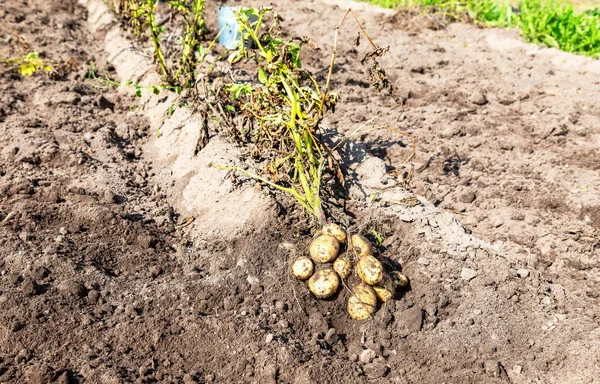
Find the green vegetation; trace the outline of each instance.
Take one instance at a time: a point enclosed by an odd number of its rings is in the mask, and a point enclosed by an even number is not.
[[[171,11],[167,19],[157,20],[155,15],[157,4],[156,0],[113,0],[108,4],[113,10],[131,25],[136,36],[140,37],[148,32],[154,48],[154,56],[159,66],[163,83],[178,89],[191,87],[196,77],[196,65],[204,58],[204,49],[201,44],[207,30],[204,18],[204,0],[180,1],[167,1]],[[163,24],[178,15],[182,17],[185,25],[184,32],[180,37],[181,49],[181,56],[169,61],[165,54],[161,37],[165,29]]]
[[[246,117],[246,125],[242,127],[230,126],[233,136],[240,141],[254,143],[261,152],[273,152],[272,160],[267,168],[272,178],[281,182],[273,182],[263,177],[244,171],[248,175],[284,192],[291,194],[304,208],[321,222],[325,222],[321,199],[321,179],[328,155],[327,147],[318,139],[317,130],[325,109],[333,106],[337,99],[334,94],[327,97],[321,91],[315,79],[310,72],[301,69],[300,52],[302,43],[307,43],[307,38],[299,41],[282,39],[278,14],[269,7],[242,9],[236,13],[241,39],[229,58],[232,65],[242,60],[255,61],[258,83],[240,82],[225,84],[224,89],[229,95],[230,102],[226,109],[230,120],[240,116]],[[264,26],[263,20],[269,13],[274,21],[268,29]],[[255,45],[255,50],[247,49],[248,44]],[[252,16],[257,20],[252,22]]]
[[[34,75],[37,71],[42,70],[48,72],[53,71],[53,67],[50,65],[50,61],[39,57],[39,54],[36,52],[29,52],[23,56],[19,57],[2,60],[3,64],[7,66],[12,69],[17,69],[20,74],[24,76],[30,76]]]
[[[516,9],[505,2],[501,3],[494,0],[467,0],[463,1],[445,0],[362,0],[389,8],[398,8],[407,9],[422,8],[441,13],[452,21],[456,20],[469,21],[488,26],[509,28],[516,27],[520,28],[524,37],[529,41],[542,44],[569,52],[594,57],[600,57],[600,9],[597,8],[580,13],[576,13],[574,5],[557,0],[523,0]]]

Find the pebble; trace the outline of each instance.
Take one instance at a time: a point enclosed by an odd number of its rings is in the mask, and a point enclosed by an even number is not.
[[[374,351],[370,349],[366,349],[361,352],[359,359],[363,364],[368,364],[372,362],[376,355],[375,351]]]
[[[497,361],[491,360],[486,360],[484,363],[484,368],[486,373],[491,376],[495,377],[499,377],[500,375],[500,365]]]
[[[515,372],[517,374],[521,374],[523,370],[522,366],[518,365],[514,365],[516,366],[513,366],[513,372]]]
[[[478,275],[476,271],[474,269],[468,268],[464,267],[466,268],[462,268],[461,274],[461,278],[466,281],[469,281],[473,279]]]
[[[404,310],[397,311],[395,315],[395,321],[394,325],[396,329],[398,336],[402,337],[406,337],[411,334],[418,333],[422,329],[423,325],[424,316],[424,312],[422,308],[416,306],[411,308]]]
[[[420,265],[424,265],[426,266],[430,264],[429,260],[423,257],[419,257],[421,258],[418,258],[417,263],[422,264]]]
[[[440,136],[443,138],[451,138],[457,134],[458,134],[459,131],[455,128],[450,126],[448,126],[440,132]]]
[[[277,301],[275,305],[276,309],[280,311],[286,311],[288,307],[286,303],[281,301]]]
[[[324,338],[325,341],[330,345],[334,345],[338,340],[338,336],[335,328],[330,328],[327,332]]]
[[[476,200],[476,193],[472,191],[468,191],[470,192],[466,192],[460,196],[460,200],[462,203],[469,204]]]
[[[497,228],[503,225],[504,223],[504,221],[499,217],[497,217],[493,219],[492,220],[490,223],[491,226],[495,228]]]
[[[152,266],[149,268],[149,272],[152,277],[155,278],[161,275],[163,272],[162,268],[158,266]]]
[[[517,271],[517,276],[520,278],[524,278],[528,277],[530,273],[529,270],[523,268],[518,270]]]
[[[27,295],[32,296],[37,295],[41,293],[41,288],[35,280],[31,279],[26,279],[23,283],[21,287],[22,292]]]
[[[87,296],[89,304],[97,304],[100,298],[100,293],[96,290],[93,290],[89,291]]]
[[[376,362],[368,364],[367,364],[362,368],[367,376],[368,377],[372,379],[382,378],[386,375],[388,371],[388,367],[382,363]]]
[[[82,298],[86,296],[86,290],[84,286],[79,283],[75,281],[66,281],[59,284],[58,289],[60,293],[63,297],[74,297],[76,296]]]
[[[318,332],[327,332],[329,328],[327,322],[322,314],[318,312],[315,312],[310,315],[309,316],[308,323],[312,330]]]
[[[265,341],[266,342],[264,343],[269,344],[273,341],[274,335],[270,333],[266,336]]]
[[[479,105],[483,105],[487,104],[488,101],[486,97],[482,92],[476,91],[469,96],[468,101],[474,104]]]

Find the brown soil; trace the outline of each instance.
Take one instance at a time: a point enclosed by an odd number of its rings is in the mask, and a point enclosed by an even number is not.
[[[256,219],[264,225],[244,229],[233,239],[225,234],[199,235],[203,222],[219,223],[212,210],[182,230],[174,227],[187,218],[174,210],[181,180],[165,181],[148,146],[155,138],[138,100],[112,90],[94,89],[84,78],[88,61],[107,68],[102,32],[89,33],[85,10],[73,1],[55,2],[6,0],[0,10],[0,57],[13,57],[28,52],[21,39],[55,63],[56,73],[26,77],[2,69],[0,91],[0,383],[68,383],[169,382],[310,383],[389,382],[408,383],[517,382],[595,382],[600,372],[600,275],[600,128],[599,63],[520,42],[514,31],[484,30],[458,23],[442,28],[359,4],[359,15],[375,41],[393,46],[382,64],[406,101],[404,107],[390,110],[391,101],[367,87],[359,61],[361,49],[349,46],[355,30],[348,21],[333,85],[344,101],[326,123],[344,134],[378,116],[415,135],[419,142],[411,191],[426,198],[412,206],[392,203],[385,195],[397,180],[387,177],[388,185],[371,184],[380,196],[369,204],[362,189],[355,190],[348,212],[355,229],[375,230],[386,239],[377,251],[411,278],[411,289],[380,308],[373,321],[351,321],[344,312],[345,290],[331,300],[315,301],[302,284],[289,278],[286,261],[306,251],[310,230],[296,218],[293,203],[280,197]],[[281,1],[278,8],[293,34],[313,36],[326,53],[345,4]],[[408,156],[411,141],[382,130],[362,137],[366,151],[384,160],[391,172]],[[327,55],[305,60],[314,71],[327,67]],[[374,176],[358,167],[357,178]]]

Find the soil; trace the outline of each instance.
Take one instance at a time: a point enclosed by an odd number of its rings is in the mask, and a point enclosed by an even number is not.
[[[404,16],[362,4],[353,4],[373,40],[392,47],[381,63],[404,102],[401,108],[368,86],[360,59],[367,46],[351,47],[356,31],[350,19],[344,24],[333,86],[343,100],[326,124],[344,135],[363,124],[387,122],[419,139],[411,181],[409,165],[401,166],[410,153],[411,139],[383,130],[361,135],[345,155],[367,160],[351,169],[356,182],[347,211],[352,230],[375,231],[383,238],[377,254],[411,278],[411,288],[382,306],[371,321],[350,321],[345,311],[346,290],[330,300],[316,300],[288,272],[288,261],[307,250],[311,233],[292,202],[281,196],[229,183],[202,196],[211,203],[197,213],[183,197],[196,176],[167,169],[156,148],[165,147],[139,100],[122,90],[94,88],[85,78],[89,61],[115,75],[105,52],[105,31],[89,32],[86,8],[71,0],[61,2],[6,0],[0,10],[0,57],[16,57],[33,49],[52,61],[56,72],[24,77],[2,67],[0,93],[0,383],[115,383],[126,382],[313,383],[432,383],[495,382],[594,383],[600,372],[600,163],[599,62],[520,42],[517,32],[454,24],[445,26],[418,15]],[[312,35],[323,52],[304,59],[308,68],[318,72],[326,68],[334,30],[349,2],[295,2],[285,0],[277,4],[291,35]],[[225,139],[214,137],[200,155],[208,159],[229,151]],[[251,216],[243,215],[246,190],[262,196]],[[221,221],[237,223],[236,232],[220,226]],[[205,163],[195,173],[215,176]],[[196,221],[180,227],[191,214]],[[225,191],[235,198],[214,197]]]

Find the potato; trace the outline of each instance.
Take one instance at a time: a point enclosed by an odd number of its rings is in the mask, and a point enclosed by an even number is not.
[[[403,288],[407,287],[410,283],[408,277],[399,272],[395,271],[393,272],[392,273],[392,278],[394,285],[398,287]]]
[[[374,285],[379,283],[383,278],[384,272],[383,267],[380,261],[373,256],[367,255],[359,260],[356,264],[356,271],[361,280],[370,285]]]
[[[346,231],[337,224],[333,223],[330,223],[325,225],[322,229],[322,233],[325,234],[335,237],[340,243],[345,243],[347,240],[347,236]]]
[[[321,235],[312,241],[309,251],[311,257],[315,262],[320,263],[325,263],[333,261],[337,257],[339,250],[339,244],[338,240],[334,237],[330,235]]]
[[[347,311],[351,318],[359,320],[369,319],[375,311],[377,307],[377,298],[375,292],[372,287],[362,282],[353,286],[351,290],[353,294],[348,300]]]
[[[381,302],[385,302],[393,298],[395,291],[393,281],[391,277],[385,272],[381,281],[377,284],[373,286],[373,288],[377,297]]]
[[[347,278],[351,275],[353,266],[352,262],[345,256],[342,256],[338,258],[333,262],[333,268],[343,280]]]
[[[305,280],[312,276],[314,271],[314,267],[313,263],[311,259],[305,256],[301,256],[294,260],[291,267],[292,271],[292,274],[296,277],[301,280]]]
[[[370,243],[364,236],[357,234],[350,236],[350,247],[356,254],[358,258],[362,258],[368,255],[372,255],[372,247]]]
[[[318,298],[326,298],[332,295],[337,292],[340,282],[339,278],[337,274],[333,269],[329,268],[325,268],[316,272],[309,280],[308,283],[309,290]]]

